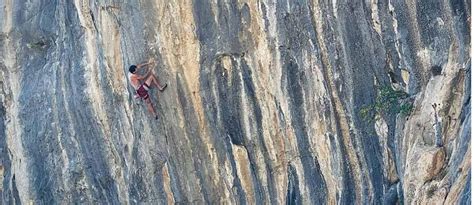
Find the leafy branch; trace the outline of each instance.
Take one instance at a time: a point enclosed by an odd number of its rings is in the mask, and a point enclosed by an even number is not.
[[[373,116],[375,115],[382,116],[392,114],[400,114],[404,116],[408,116],[411,112],[413,108],[412,103],[403,100],[409,97],[409,95],[403,91],[395,90],[390,86],[383,86],[378,88],[377,96],[374,104],[366,105],[359,110],[359,114],[362,119],[368,122],[371,122],[377,119]]]

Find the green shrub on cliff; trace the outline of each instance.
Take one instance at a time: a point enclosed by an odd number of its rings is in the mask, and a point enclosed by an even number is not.
[[[403,101],[410,96],[403,91],[394,90],[391,86],[383,86],[378,88],[377,96],[374,104],[366,105],[362,107],[359,111],[359,115],[365,120],[370,122],[375,119],[374,115],[383,116],[389,114],[400,114],[404,116],[408,116],[412,111],[413,105],[409,102]]]

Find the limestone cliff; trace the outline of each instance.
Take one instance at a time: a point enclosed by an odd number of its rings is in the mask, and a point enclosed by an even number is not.
[[[468,204],[470,200],[471,128],[470,0],[206,0],[27,0],[0,0],[0,152],[2,180],[1,189],[3,204],[67,204],[72,203],[105,204],[394,204]],[[133,98],[134,92],[126,78],[129,65],[145,61],[154,57],[158,63],[153,68],[160,80],[169,84],[165,92],[151,91],[159,115],[158,121],[148,114],[144,103]]]

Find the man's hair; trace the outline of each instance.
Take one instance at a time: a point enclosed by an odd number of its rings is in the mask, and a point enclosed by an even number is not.
[[[136,70],[137,66],[135,65],[131,65],[129,68],[129,72],[132,73],[134,73]]]

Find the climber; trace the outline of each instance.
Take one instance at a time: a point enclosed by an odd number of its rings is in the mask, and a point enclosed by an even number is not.
[[[157,78],[150,67],[145,75],[137,75],[138,70],[144,67],[154,63],[154,62],[151,58],[150,61],[146,63],[142,63],[137,65],[130,65],[129,70],[128,78],[131,84],[135,88],[136,92],[135,98],[140,98],[145,100],[148,109],[155,117],[155,119],[158,119],[158,115],[156,113],[148,94],[148,90],[152,89],[152,86],[156,86],[160,91],[164,91],[167,86],[166,82],[162,87],[159,82]],[[143,83],[139,82],[143,79]]]

